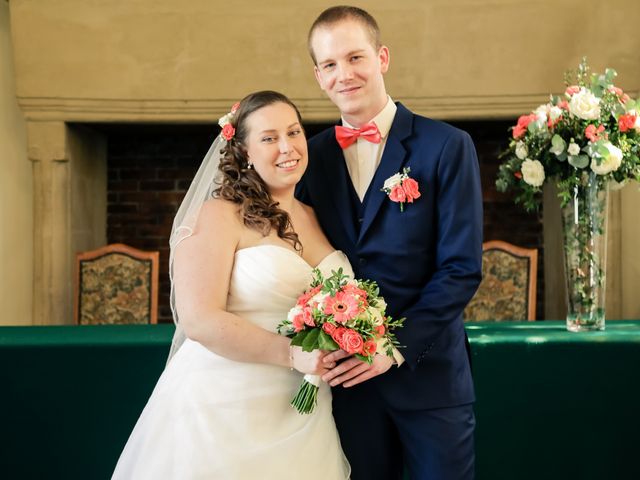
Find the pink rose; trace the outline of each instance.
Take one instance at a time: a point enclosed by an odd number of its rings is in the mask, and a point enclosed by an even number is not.
[[[318,285],[300,296],[297,301],[297,305],[304,306],[307,304],[310,299],[318,293],[319,293],[322,288],[322,285]]]
[[[389,197],[392,201],[401,203],[406,201],[406,195],[405,191],[402,187],[401,185],[396,185],[398,186],[393,187],[389,195]]]
[[[406,195],[407,202],[413,203],[413,200],[418,198],[422,195],[419,191],[419,186],[417,181],[411,178],[406,178],[402,183],[402,187]]]
[[[329,322],[327,322],[322,325],[322,327],[323,331],[332,337],[337,327],[333,324]]]
[[[342,343],[338,342],[343,350],[350,354],[358,353],[362,353],[362,350],[364,343],[362,336],[354,330],[346,328],[341,337]]]
[[[304,308],[302,313],[303,317],[304,324],[309,326],[311,327],[315,327],[316,325],[312,315],[312,308],[308,306]]]
[[[599,125],[596,129],[595,125],[591,124],[586,127],[585,132],[585,136],[592,142],[596,142],[601,139],[601,135],[600,135],[605,129],[604,125]]]
[[[624,93],[623,90],[618,87],[612,86],[608,88],[608,90],[609,92],[615,94],[618,98],[622,97]]]
[[[341,347],[339,348],[343,348],[343,337],[345,333],[348,329],[345,327],[335,327],[331,334],[332,339]]]
[[[557,106],[562,109],[566,111],[570,110],[569,109],[569,103],[565,100],[563,100],[559,102]]]
[[[381,337],[385,334],[385,326],[383,325],[379,325],[374,328],[376,335],[376,336],[380,338]]]
[[[240,102],[236,102],[231,108],[230,112],[233,114],[235,114],[239,108],[240,106]]]
[[[636,122],[637,116],[630,114],[622,114],[618,119],[618,123],[620,132],[626,132],[634,128]]]
[[[230,123],[226,123],[222,129],[221,135],[228,141],[232,139],[235,133],[235,129]]]
[[[519,117],[517,124],[513,129],[513,133],[512,134],[514,139],[518,139],[522,137],[526,133],[528,125],[538,117],[532,113],[528,115],[523,115]]]
[[[364,343],[362,347],[362,354],[367,357],[369,357],[375,354],[377,349],[377,342],[371,339],[364,342]]]
[[[566,95],[570,97],[580,91],[580,87],[575,85],[566,87],[565,94]]]
[[[295,332],[299,332],[304,329],[305,324],[304,320],[304,316],[303,313],[296,314],[293,318],[292,322],[294,329]]]

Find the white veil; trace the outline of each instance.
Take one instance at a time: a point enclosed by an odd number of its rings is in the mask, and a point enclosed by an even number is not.
[[[185,340],[186,336],[180,324],[175,302],[175,289],[173,277],[173,265],[175,249],[181,241],[193,235],[201,207],[206,200],[212,198],[213,192],[219,185],[220,178],[218,169],[221,157],[221,150],[226,146],[227,142],[222,136],[218,135],[203,160],[175,216],[169,242],[170,246],[169,271],[171,284],[170,303],[174,322],[176,326],[167,363],[173,357]]]

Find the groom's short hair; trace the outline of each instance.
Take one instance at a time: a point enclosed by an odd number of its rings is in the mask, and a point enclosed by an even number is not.
[[[372,43],[375,49],[379,49],[381,45],[380,36],[380,29],[374,17],[364,10],[360,8],[352,6],[334,6],[323,11],[316,19],[309,30],[308,39],[308,50],[315,64],[317,64],[317,60],[314,53],[311,42],[314,33],[318,28],[329,27],[343,20],[355,20],[361,23],[366,29]]]

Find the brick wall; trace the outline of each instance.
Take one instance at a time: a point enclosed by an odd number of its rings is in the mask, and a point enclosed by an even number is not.
[[[109,243],[121,242],[137,248],[160,251],[160,273],[159,322],[170,322],[168,264],[169,253],[168,240],[174,215],[200,163],[217,132],[217,125],[103,125],[98,127],[108,137],[108,195],[107,238]],[[469,132],[473,138],[478,152],[482,177],[484,213],[484,240],[501,239],[521,246],[539,248],[539,263],[537,317],[544,318],[544,302],[542,226],[540,214],[528,215],[514,205],[509,196],[496,192],[494,181],[498,166],[497,153],[507,145],[509,121],[474,121],[470,122],[454,122],[455,125]],[[307,131],[310,136],[325,127],[324,125],[308,125]]]

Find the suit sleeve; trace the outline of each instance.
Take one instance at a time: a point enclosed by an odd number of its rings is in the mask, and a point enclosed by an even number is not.
[[[405,326],[397,331],[398,341],[405,346],[401,351],[412,371],[421,362],[428,358],[428,354],[438,341],[440,334],[454,322],[458,321],[464,309],[476,291],[482,276],[482,196],[478,163],[475,148],[469,135],[464,132],[456,133],[447,140],[442,150],[437,169],[436,242],[436,267],[434,273],[422,290],[418,300],[399,315],[408,318]]]

